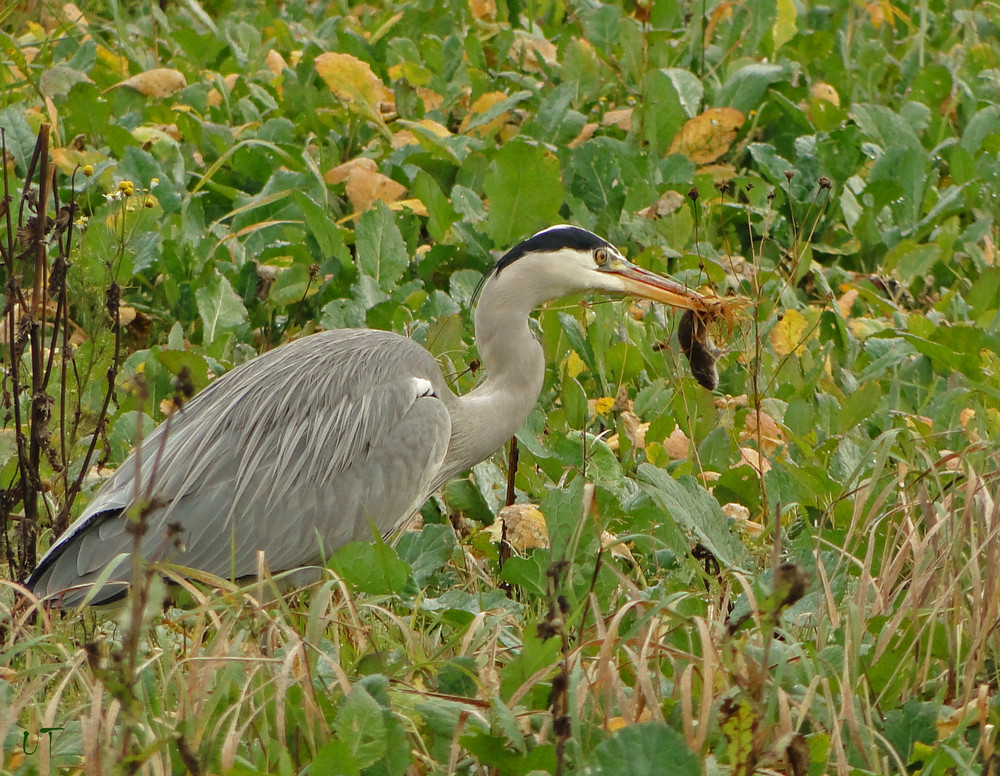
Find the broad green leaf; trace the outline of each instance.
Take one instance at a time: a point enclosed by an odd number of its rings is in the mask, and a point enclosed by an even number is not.
[[[595,776],[658,776],[668,771],[673,776],[699,776],[702,772],[700,760],[685,744],[683,736],[663,723],[649,722],[625,727],[615,732],[592,751],[587,759],[587,772]]]
[[[723,105],[733,108],[745,114],[759,105],[765,92],[770,85],[786,77],[786,69],[780,65],[756,63],[745,66],[734,72],[719,91],[716,100],[716,105]]]
[[[730,530],[729,521],[722,512],[718,502],[691,477],[683,477],[679,481],[661,469],[644,463],[638,467],[638,484],[679,524],[692,534],[726,567],[740,568],[746,559],[746,549]]]
[[[643,82],[643,102],[636,110],[634,120],[641,121],[642,138],[656,154],[661,156],[667,153],[674,138],[684,123],[686,117],[691,117],[690,108],[701,99],[701,94],[696,94],[684,77],[667,71],[655,70],[647,74]],[[678,85],[679,80],[686,92],[683,105]]]
[[[384,202],[378,201],[374,206],[363,214],[359,220],[356,231],[356,244],[358,267],[364,275],[374,280],[378,287],[387,293],[391,292],[399,282],[409,262],[408,252],[396,222],[394,213]]]
[[[577,380],[568,376],[563,379],[562,394],[562,401],[568,424],[575,429],[582,429],[586,422],[588,414],[587,396],[584,390]]]
[[[395,551],[382,540],[352,542],[338,549],[330,560],[330,565],[341,577],[361,591],[373,595],[398,594],[402,592],[410,578],[411,571],[408,564],[399,559]]]
[[[503,146],[496,154],[486,174],[484,185],[489,202],[488,231],[496,246],[509,247],[539,229],[555,223],[563,200],[563,189],[558,160],[545,148],[515,139]]]
[[[387,749],[387,734],[384,716],[386,710],[361,686],[355,684],[350,694],[338,710],[335,725],[339,740],[345,743],[350,758],[348,764],[360,769],[368,768],[384,756]]]
[[[247,312],[240,297],[236,294],[227,278],[219,274],[214,274],[208,283],[196,289],[195,296],[198,312],[203,324],[202,344],[209,345],[216,337],[218,332],[236,327],[244,323],[247,318]]]
[[[339,739],[335,738],[321,747],[314,757],[310,766],[311,773],[333,776],[356,776],[360,775],[360,769],[356,760],[351,746]]]
[[[425,585],[432,576],[443,568],[451,558],[456,545],[455,533],[450,525],[428,524],[419,531],[406,531],[401,537],[396,547],[399,558],[410,566],[416,583],[421,586]]]

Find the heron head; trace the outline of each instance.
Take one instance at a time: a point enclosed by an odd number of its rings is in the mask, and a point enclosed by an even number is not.
[[[649,299],[683,309],[703,309],[704,303],[702,295],[674,281],[643,269],[628,261],[613,244],[586,229],[569,225],[557,225],[541,231],[517,245],[500,258],[487,276],[487,280],[494,278],[512,294],[521,294],[531,307],[543,302],[578,293],[597,291]]]

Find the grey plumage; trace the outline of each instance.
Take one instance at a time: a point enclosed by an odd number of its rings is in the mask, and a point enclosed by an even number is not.
[[[90,602],[99,604],[124,594],[131,576],[129,557],[133,544],[125,512],[138,500],[146,502],[141,554],[151,561],[169,561],[234,580],[255,574],[260,549],[274,572],[318,564],[346,542],[394,532],[418,510],[429,495],[455,475],[495,452],[514,434],[538,398],[544,375],[543,351],[527,325],[530,311],[549,299],[587,290],[629,293],[683,306],[700,295],[630,265],[607,241],[575,227],[554,227],[513,248],[488,275],[476,311],[477,342],[488,377],[465,397],[450,391],[433,356],[415,342],[393,333],[371,330],[339,330],[312,335],[264,354],[222,376],[158,427],[103,485],[81,516],[42,558],[26,586],[55,605],[78,605],[110,564],[119,564]]]

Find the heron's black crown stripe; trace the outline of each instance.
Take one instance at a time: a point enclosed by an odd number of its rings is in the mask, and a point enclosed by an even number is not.
[[[587,230],[576,226],[564,225],[550,228],[538,233],[516,245],[496,262],[490,274],[497,275],[505,268],[529,253],[557,251],[564,248],[579,250],[594,250],[599,247],[613,247],[606,240]]]

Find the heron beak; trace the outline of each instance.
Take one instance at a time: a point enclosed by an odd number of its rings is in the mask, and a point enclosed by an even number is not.
[[[629,263],[610,271],[621,278],[626,294],[664,303],[679,309],[701,311],[705,309],[707,300],[705,296],[671,279],[656,274]]]

